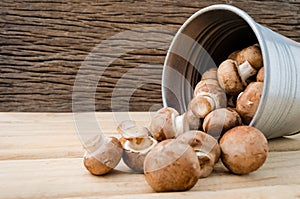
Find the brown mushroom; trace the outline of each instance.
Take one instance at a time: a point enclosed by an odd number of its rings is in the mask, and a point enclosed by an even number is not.
[[[246,61],[248,61],[251,65],[251,66],[257,70],[259,70],[263,65],[263,60],[261,50],[258,44],[254,44],[254,45],[248,47],[241,50],[238,54],[236,59],[237,63],[237,65],[241,65],[242,64]]]
[[[203,118],[209,113],[213,110],[214,110],[216,106],[215,105],[214,101],[211,97],[207,96],[204,96],[200,95],[195,97],[189,102],[188,108],[193,114],[194,115],[199,118]]]
[[[199,82],[197,84],[194,90],[194,97],[196,96],[205,94],[206,95],[222,95],[224,92],[221,88],[219,84],[218,79],[205,79],[207,80],[202,80]]]
[[[228,59],[221,63],[218,69],[218,74],[217,72],[218,78],[219,83],[221,87],[222,88],[223,88],[227,94],[236,96],[237,95],[244,90],[244,85],[240,76],[239,75],[237,68],[236,62],[234,60]]]
[[[189,125],[185,117],[180,116],[178,112],[174,109],[170,107],[166,107],[159,110],[158,110],[152,118],[149,128],[149,130],[154,139],[161,141],[167,139],[175,138],[179,135],[189,130]]]
[[[208,114],[205,118],[203,122],[203,130],[207,133],[214,137],[215,139],[219,139],[225,132],[234,127],[242,124],[242,120],[240,116],[234,109],[230,108],[220,108],[222,109],[217,109]]]
[[[246,88],[242,94],[238,97],[236,107],[236,111],[239,113],[242,118],[244,124],[249,124],[255,114],[259,104],[262,93],[263,87],[263,83],[261,82],[251,82]]]
[[[182,143],[190,145],[193,148],[197,155],[200,167],[200,178],[204,178],[209,176],[213,170],[214,168],[215,163],[219,160],[220,154],[220,148],[218,143],[216,139],[215,139],[211,136],[201,131],[189,131],[179,136],[176,140]]]
[[[217,67],[214,67],[210,68],[203,73],[201,78],[202,82],[204,80],[206,80],[210,79],[217,80]]]
[[[191,146],[179,142],[173,139],[169,139],[161,142],[156,145],[147,155],[145,159],[144,166],[144,172],[147,183],[157,192],[172,191],[183,191],[191,189],[197,182],[200,176],[200,168],[197,155]]]
[[[231,129],[224,134],[220,141],[221,153],[221,159],[226,168],[233,173],[238,174],[247,174],[256,170],[262,166],[265,161],[267,157],[268,151],[268,144],[266,139],[262,132],[257,129],[253,127],[247,126],[239,126]]]
[[[144,160],[147,154],[157,143],[157,141],[150,136],[149,135],[148,129],[139,125],[133,121],[129,120],[120,123],[117,128],[118,132],[122,135],[121,142],[123,149],[123,153],[122,157],[125,164],[134,171],[138,173],[143,173],[143,168]]]
[[[122,143],[123,149],[124,149],[122,157],[125,164],[134,171],[138,173],[143,173],[144,171],[143,170],[144,160],[148,152],[158,143],[156,140],[149,136],[148,138],[142,138],[133,140],[135,141],[126,140]]]
[[[210,79],[206,80],[201,80],[196,86],[194,92],[194,97],[189,104],[189,110],[193,110],[192,111],[196,116],[200,118],[204,118],[208,113],[215,109],[225,107],[227,106],[227,101],[226,94],[222,88],[219,85],[218,81],[213,79]]]
[[[114,168],[117,166],[121,159],[123,150],[121,145],[118,139],[114,137],[106,138],[100,135],[97,135],[87,142],[85,144],[85,149],[87,150],[84,156],[83,161],[84,165],[89,172],[94,175],[103,175],[109,172]]]

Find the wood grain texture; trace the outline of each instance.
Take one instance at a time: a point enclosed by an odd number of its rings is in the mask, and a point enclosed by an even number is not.
[[[103,176],[92,176],[84,167],[82,161],[83,152],[76,129],[76,122],[72,113],[0,113],[0,198],[10,199],[15,198],[139,198],[159,198],[163,199],[184,198],[237,198],[299,198],[300,192],[300,161],[299,157],[300,145],[300,134],[283,139],[269,140],[270,153],[264,165],[258,171],[242,176],[230,174],[219,161],[213,172],[209,177],[199,180],[195,186],[189,191],[185,192],[161,193],[154,193],[142,174],[135,174],[121,161],[117,167],[110,174]],[[115,130],[117,125],[116,114],[122,119],[130,118],[145,126],[149,123],[149,112],[140,112],[138,113],[95,113],[105,135],[119,136]]]
[[[159,35],[156,40],[150,40],[147,35],[134,37],[133,41],[123,38],[114,39],[113,45],[123,47],[127,52],[116,58],[107,66],[103,60],[111,58],[113,52],[107,51],[98,59],[89,60],[90,70],[85,71],[86,76],[95,78],[96,71],[103,70],[100,81],[96,81],[97,87],[95,97],[96,110],[101,111],[128,111],[147,111],[155,105],[162,104],[160,85],[162,66],[167,49],[174,34],[186,19],[199,9],[217,3],[225,3],[234,5],[246,11],[258,22],[300,43],[300,0],[250,1],[241,0],[199,1],[190,0],[184,1],[163,0],[119,1],[115,0],[93,1],[89,0],[85,1],[74,0],[64,1],[29,0],[25,1],[15,0],[1,0],[0,5],[0,94],[0,111],[34,111],[67,112],[72,110],[72,92],[77,72],[91,51],[100,44],[118,33],[138,28],[142,29],[149,27],[154,28],[150,32]],[[127,75],[120,89],[113,92],[119,80],[125,73]],[[84,97],[79,102],[84,110],[88,97]],[[93,92],[82,87],[82,92],[89,96]],[[117,103],[112,107],[111,101],[113,94]],[[143,44],[144,48],[134,49],[136,44]],[[128,75],[128,71],[134,71]],[[141,82],[136,88],[137,82]]]

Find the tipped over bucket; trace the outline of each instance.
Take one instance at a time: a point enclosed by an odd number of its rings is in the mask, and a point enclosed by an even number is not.
[[[181,112],[187,111],[187,106],[193,95],[193,89],[201,78],[201,74],[207,69],[214,66],[218,66],[233,51],[247,47],[255,43],[259,44],[262,52],[264,69],[264,85],[260,102],[257,110],[252,120],[249,125],[257,128],[261,130],[268,139],[294,134],[300,131],[300,44],[281,35],[257,23],[245,12],[233,6],[227,5],[213,5],[200,10],[194,14],[184,23],[175,36],[172,42],[165,60],[162,79],[162,95],[164,106],[172,107]]]

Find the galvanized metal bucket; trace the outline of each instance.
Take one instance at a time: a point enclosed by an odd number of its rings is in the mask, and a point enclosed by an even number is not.
[[[251,125],[261,130],[268,139],[294,134],[300,131],[300,44],[281,35],[257,23],[245,12],[237,7],[222,4],[210,6],[200,10],[194,14],[184,23],[175,36],[171,44],[165,60],[162,78],[162,95],[164,106],[169,106],[174,108],[181,112],[186,111],[188,102],[192,99],[193,89],[201,77],[201,75],[207,68],[219,65],[229,54],[235,50],[244,48],[255,43],[259,44],[261,48],[265,70],[264,77],[264,87],[260,103],[255,115],[250,124]]]

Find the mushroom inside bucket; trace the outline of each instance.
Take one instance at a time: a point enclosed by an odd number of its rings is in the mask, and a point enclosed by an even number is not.
[[[300,131],[300,123],[297,121],[300,116],[300,90],[296,88],[300,83],[300,78],[299,59],[295,58],[300,54],[300,47],[299,43],[293,41],[269,29],[258,24],[245,12],[233,6],[227,5],[213,5],[200,10],[193,15],[184,23],[175,36],[171,44],[165,60],[162,78],[162,95],[164,106],[173,107],[181,113],[185,112],[189,103],[193,96],[193,90],[204,72],[211,67],[217,67],[234,51],[239,50],[257,43],[261,48],[265,70],[264,75],[264,84],[261,99],[257,110],[249,125],[258,128],[264,133],[267,138],[274,138],[292,134]]]

